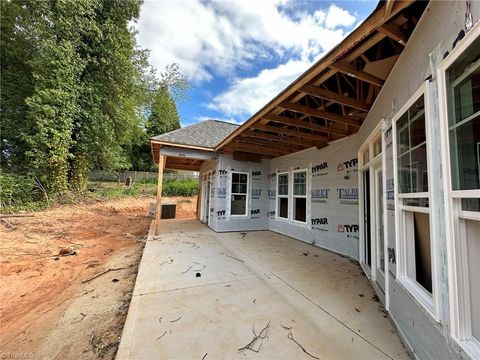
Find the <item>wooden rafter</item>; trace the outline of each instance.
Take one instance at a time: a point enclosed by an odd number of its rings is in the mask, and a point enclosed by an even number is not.
[[[283,143],[304,146],[316,146],[317,143],[309,140],[294,138],[287,136],[282,136],[264,133],[263,132],[253,131],[250,130],[240,135],[241,137],[261,139],[279,142]]]
[[[341,61],[333,64],[331,66],[334,70],[338,71],[362,81],[381,87],[385,81],[375,76],[357,69],[356,70],[355,66],[345,61]]]
[[[382,33],[390,38],[395,41],[405,46],[408,40],[408,36],[397,26],[393,24],[384,24],[378,28],[378,31]]]
[[[357,109],[368,112],[371,106],[371,105],[365,102],[357,100],[353,98],[346,96],[312,85],[305,85],[299,89],[301,92],[322,98],[337,103],[351,107]]]
[[[386,0],[385,9],[384,15],[387,16],[392,12],[395,2],[395,0]]]
[[[350,132],[344,128],[340,128],[333,126],[326,126],[314,124],[310,122],[296,119],[288,118],[284,116],[276,115],[272,114],[264,115],[264,119],[270,121],[288,125],[297,126],[301,128],[312,130],[314,131],[330,133],[339,135],[344,136],[348,135]]]
[[[294,137],[315,141],[322,142],[330,139],[326,136],[309,132],[305,132],[294,130],[289,129],[285,127],[279,127],[259,124],[255,124],[252,128],[265,131],[288,135]]]
[[[280,151],[280,152],[284,150],[284,149],[297,151],[303,149],[305,146],[300,145],[296,144],[287,144],[279,142],[267,141],[260,139],[248,138],[244,138],[241,140],[237,140],[243,144],[247,144],[260,147],[262,149],[267,149]]]
[[[338,123],[351,126],[357,127],[357,128],[361,126],[361,119],[354,117],[348,117],[337,114],[316,109],[312,107],[301,105],[297,103],[285,102],[280,104],[279,103],[279,107],[290,110],[307,115],[318,117]]]
[[[233,151],[240,151],[254,153],[258,153],[261,151],[262,154],[270,155],[275,156],[281,156],[289,152],[287,151],[289,150],[276,150],[265,148],[261,148],[260,150],[259,146],[252,144],[246,143],[242,143],[235,139],[227,149],[229,149]]]

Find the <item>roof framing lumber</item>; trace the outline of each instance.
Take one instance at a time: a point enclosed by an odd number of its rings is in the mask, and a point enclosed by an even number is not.
[[[274,141],[278,141],[283,143],[296,145],[303,146],[316,146],[317,144],[316,142],[303,139],[294,138],[290,137],[274,135],[255,131],[247,131],[239,136],[241,137],[262,139]]]
[[[297,126],[302,128],[320,132],[325,132],[345,136],[351,133],[347,130],[332,126],[326,126],[314,124],[313,123],[297,119],[294,119],[283,116],[272,114],[268,114],[263,117],[267,120],[274,122],[288,125]]]
[[[396,41],[404,46],[405,46],[408,40],[408,36],[404,33],[402,31],[400,28],[392,24],[384,24],[378,28],[378,31],[384,34],[393,40]]]
[[[297,103],[285,102],[278,105],[284,109],[290,110],[306,115],[314,116],[335,122],[351,126],[357,127],[357,128],[361,126],[361,119],[354,117],[349,117],[317,109],[312,107],[301,105]]]
[[[289,135],[294,137],[312,140],[318,142],[329,141],[329,138],[327,136],[311,133],[292,130],[283,127],[269,126],[270,125],[253,124],[252,128],[265,131]]]
[[[279,150],[275,150],[264,148],[260,149],[259,145],[254,144],[242,143],[238,142],[238,140],[234,140],[227,149],[229,149],[232,151],[240,151],[254,153],[259,153],[261,150],[262,154],[263,154],[275,156],[281,156],[289,152],[288,151],[288,150],[283,151]]]
[[[353,98],[336,93],[332,91],[326,90],[316,86],[312,85],[305,85],[299,89],[302,92],[310,95],[328,100],[347,106],[364,111],[369,111],[371,105],[365,102],[357,100]]]
[[[392,11],[393,7],[395,3],[395,0],[386,0],[385,9],[385,16],[388,16]]]
[[[377,77],[368,73],[356,69],[354,65],[344,61],[340,61],[329,66],[335,70],[357,79],[380,87],[383,85],[384,81]]]
[[[248,138],[244,140],[237,140],[239,141],[243,144],[249,144],[272,150],[284,151],[282,150],[284,149],[298,151],[304,148],[306,146],[302,145],[298,145],[288,144],[270,141],[269,142],[265,142],[265,140],[259,139]]]

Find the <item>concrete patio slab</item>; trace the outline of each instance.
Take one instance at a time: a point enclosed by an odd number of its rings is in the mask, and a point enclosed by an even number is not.
[[[117,359],[311,359],[315,357],[322,359],[403,359],[409,357],[398,336],[385,314],[381,305],[375,298],[373,290],[357,264],[349,259],[276,233],[265,231],[242,233],[216,233],[197,221],[162,221],[162,234],[147,241],[117,356]],[[260,351],[238,350],[254,339],[253,327],[257,336],[268,323],[266,336],[255,343],[254,349]]]

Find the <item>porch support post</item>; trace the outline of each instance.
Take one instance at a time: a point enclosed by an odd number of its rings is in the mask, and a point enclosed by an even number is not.
[[[160,230],[161,208],[162,189],[163,181],[163,172],[165,164],[165,156],[161,154],[161,150],[159,150],[159,164],[158,162],[159,168],[158,172],[157,193],[156,200],[155,223],[155,235],[159,235]]]

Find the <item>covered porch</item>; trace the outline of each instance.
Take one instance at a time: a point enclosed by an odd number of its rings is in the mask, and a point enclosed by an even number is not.
[[[358,263],[347,258],[280,234],[268,231],[216,233],[198,221],[161,220],[161,236],[154,236],[152,230],[146,244],[118,354],[116,359],[158,359],[169,358],[188,359],[254,358],[296,359],[329,358],[360,359],[403,359],[409,357],[388,317]],[[257,336],[257,340],[247,348],[239,351]]]

